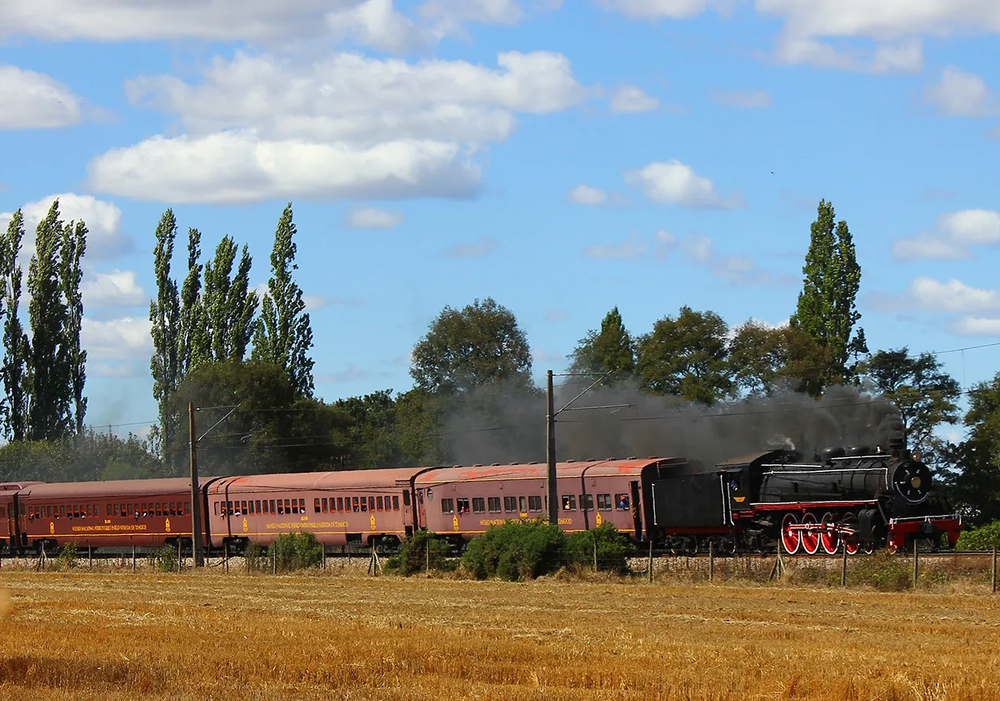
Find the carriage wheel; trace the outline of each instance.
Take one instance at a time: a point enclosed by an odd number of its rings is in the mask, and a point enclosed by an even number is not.
[[[836,554],[840,545],[840,537],[838,533],[834,531],[828,531],[824,528],[820,536],[821,544],[824,552],[829,555]],[[823,525],[836,525],[836,518],[832,512],[828,512],[823,515],[822,520]]]
[[[781,529],[781,542],[785,552],[790,555],[796,554],[800,546],[800,537],[798,532],[789,530],[789,526],[798,523],[798,517],[793,513],[787,513],[782,520]]]
[[[816,531],[811,529],[800,531],[800,538],[802,547],[806,554],[814,555],[818,552],[820,545],[820,534]],[[809,512],[804,515],[801,523],[813,526],[817,523],[817,518],[813,513]]]
[[[855,555],[861,550],[861,545],[856,535],[851,537],[845,537],[845,547],[849,555]],[[857,529],[856,518],[853,513],[849,512],[844,515],[842,523]],[[870,544],[866,544],[865,551],[870,554],[871,550]]]

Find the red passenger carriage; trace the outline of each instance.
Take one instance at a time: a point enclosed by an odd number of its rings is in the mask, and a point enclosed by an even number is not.
[[[548,512],[547,481],[547,465],[539,463],[459,466],[423,470],[414,479],[420,527],[464,542],[510,519],[546,517]],[[560,501],[559,526],[567,532],[587,530],[609,522],[636,542],[647,539],[653,521],[651,486],[663,469],[688,462],[681,458],[655,458],[568,462],[557,463],[557,489]]]
[[[211,546],[221,548],[225,543],[240,547],[252,541],[267,545],[275,541],[280,535],[291,532],[312,532],[321,544],[335,546],[385,544],[398,543],[411,533],[415,525],[411,502],[411,479],[421,468],[401,468],[331,472],[259,475],[219,478],[209,484],[206,491]]]

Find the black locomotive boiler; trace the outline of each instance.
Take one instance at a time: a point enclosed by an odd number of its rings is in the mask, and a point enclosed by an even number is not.
[[[910,545],[916,540],[925,540],[933,546],[955,544],[962,521],[933,497],[933,479],[928,466],[904,448],[888,452],[861,446],[849,448],[827,448],[810,463],[794,450],[773,450],[734,458],[711,467],[692,461],[663,472],[652,485],[653,522],[668,547],[675,552],[695,553],[713,544],[717,552],[772,551],[776,543],[788,554],[834,554],[843,546],[849,554],[886,547],[893,551]]]

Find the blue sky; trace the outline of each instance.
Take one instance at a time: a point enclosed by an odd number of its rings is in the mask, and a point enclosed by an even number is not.
[[[173,207],[183,232],[197,226],[209,253],[225,233],[251,246],[255,283],[266,283],[274,227],[285,202],[294,201],[301,283],[312,310],[318,395],[329,400],[387,388],[408,389],[408,352],[442,308],[491,296],[514,311],[531,342],[536,375],[563,368],[576,342],[616,304],[635,335],[683,305],[718,311],[732,326],[753,318],[777,325],[794,310],[809,229],[819,198],[831,200],[854,234],[863,275],[859,306],[871,349],[946,350],[1000,341],[1000,292],[995,271],[1000,219],[994,176],[1000,142],[1000,87],[995,58],[1000,8],[970,0],[576,0],[434,0],[393,3],[389,0],[101,0],[6,0],[0,9],[0,214],[20,208],[36,219],[58,195],[67,218],[85,218],[91,230],[86,276],[84,344],[89,351],[87,423],[126,432],[156,417],[148,370],[153,231],[164,208]],[[964,387],[994,376],[1000,347],[940,356]],[[174,268],[182,278],[183,235]]]

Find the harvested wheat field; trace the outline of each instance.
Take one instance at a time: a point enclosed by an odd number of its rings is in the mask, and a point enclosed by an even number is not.
[[[0,623],[0,698],[341,699],[820,699],[1000,699],[1000,599],[981,593],[900,593],[755,585],[663,584],[619,580],[599,582],[546,580],[527,584],[333,574],[279,576],[208,572],[196,574],[29,572],[2,571],[0,581],[11,593],[12,610]]]

